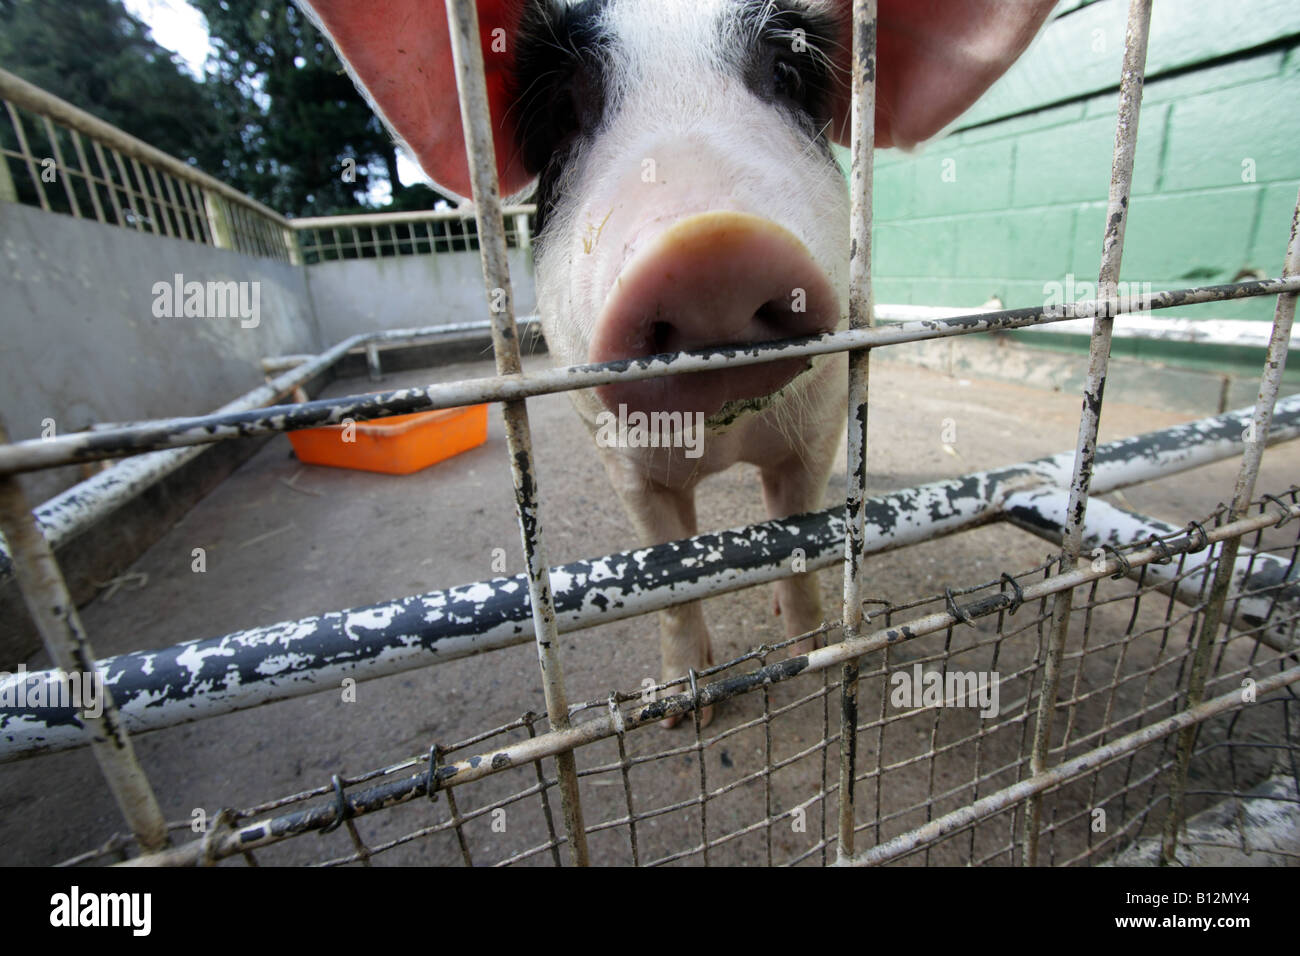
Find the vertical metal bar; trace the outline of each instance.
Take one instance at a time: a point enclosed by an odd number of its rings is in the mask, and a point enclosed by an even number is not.
[[[486,289],[491,308],[492,334],[498,374],[519,374],[522,370],[512,295],[488,99],[476,9],[470,0],[446,0],[448,17]],[[502,403],[519,521],[525,556],[538,654],[550,725],[554,731],[568,729],[570,723],[548,565],[545,558],[526,400]],[[573,751],[569,750],[555,757],[571,862],[584,867],[589,861]]]
[[[708,795],[706,757],[702,736],[701,711],[699,704],[698,685],[696,672],[692,667],[689,671],[690,688],[694,702],[692,712],[695,734],[695,744],[694,749],[699,768],[701,842],[703,865],[709,867],[709,845],[707,807]]]
[[[182,238],[188,238],[188,233],[186,221],[188,211],[182,203],[175,187],[175,178],[164,171],[161,175],[162,183],[165,187],[175,223],[175,236]]]
[[[211,245],[211,237],[208,231],[206,215],[203,210],[203,203],[202,192],[197,185],[184,180],[179,180],[179,187],[184,200],[190,222],[191,238],[198,242]]]
[[[140,162],[137,158],[131,156],[131,167],[135,175],[135,179],[142,204],[152,232],[156,234],[161,234],[159,218],[154,209],[154,203],[149,193],[148,188]]]
[[[102,180],[105,185],[118,225],[123,227],[127,224],[117,193],[117,188],[106,160],[103,148],[99,141],[92,139],[92,144],[101,172]]]
[[[16,186],[13,180],[9,167],[7,151],[0,147],[0,202],[16,203],[19,201]]]
[[[1297,304],[1295,292],[1278,295],[1273,326],[1256,403],[1249,431],[1253,432],[1245,443],[1227,521],[1235,521],[1245,516],[1254,495],[1254,489],[1285,367]],[[1203,701],[1209,663],[1214,640],[1222,623],[1226,598],[1234,575],[1240,540],[1235,535],[1222,543],[1188,678],[1188,689],[1184,709],[1194,708]],[[1170,787],[1170,807],[1166,818],[1162,844],[1162,858],[1166,864],[1175,862],[1178,831],[1182,824],[1187,776],[1197,733],[1195,724],[1181,731],[1177,743],[1174,775]],[[1282,275],[1287,276],[1300,274],[1300,198],[1298,194]]]
[[[303,265],[302,251],[297,230],[292,228],[285,228],[283,231],[284,243],[288,261],[293,265]]]
[[[772,786],[773,764],[772,723],[770,685],[765,682],[762,689],[763,701],[764,750],[764,791],[766,850],[766,866],[770,868],[773,864],[773,801]],[[761,665],[766,666],[768,662],[768,655],[764,654],[761,660]]]
[[[1136,145],[1151,12],[1151,0],[1132,0],[1128,17],[1110,187],[1098,287],[1098,301],[1116,295],[1123,248]],[[1113,329],[1113,315],[1095,316],[1067,514],[1060,560],[1062,570],[1076,567],[1081,545]],[[1044,666],[1044,679],[1038,700],[1030,772],[1034,777],[1045,771],[1063,657],[1069,625],[1073,591],[1069,588],[1056,594],[1053,607],[1052,633]],[[1031,867],[1036,864],[1042,797],[1040,792],[1029,801],[1025,818],[1023,864]]]
[[[874,143],[877,0],[854,0],[850,186],[851,194],[849,315],[851,328],[866,328],[872,325],[873,298],[870,277],[870,250],[872,219],[871,195]],[[857,638],[863,619],[862,572],[864,540],[864,500],[866,496],[866,454],[868,415],[869,349],[849,353],[848,426],[848,452],[844,581],[843,638]],[[841,699],[838,860],[844,861],[854,853],[857,704],[859,667],[856,659],[842,666]]]
[[[0,477],[0,529],[7,540],[21,593],[54,664],[67,675],[78,674],[83,682],[96,676],[95,657],[53,552],[39,528],[16,476]],[[95,687],[103,708],[97,718],[82,710],[77,716],[92,733],[91,746],[110,789],[143,851],[154,852],[169,846],[166,824],[154,793],[140,765],[107,685]],[[9,441],[5,426],[0,422],[0,445]]]
[[[62,181],[73,215],[77,218],[82,218],[80,206],[74,191],[68,169],[65,165],[61,149],[57,141],[57,131],[48,116],[43,116],[42,121],[53,152],[56,165],[56,173]]]
[[[629,839],[633,864],[635,868],[641,866],[636,825],[636,816],[629,770],[631,765],[625,743],[625,723],[618,705],[616,692],[611,691],[608,704],[616,735],[626,808],[628,813]]]
[[[211,242],[215,248],[234,249],[231,219],[228,213],[228,206],[223,198],[210,190],[204,189],[202,193]]]
[[[40,177],[36,169],[33,155],[30,150],[20,116],[12,104],[6,101],[5,105],[15,132],[19,145],[20,152],[26,165],[32,183],[37,192],[41,208],[46,211],[52,211]]]
[[[178,230],[183,229],[178,212],[175,207],[175,194],[170,195],[172,205],[169,211],[168,201],[164,196],[163,185],[159,178],[159,174],[156,168],[150,165],[148,170],[164,231],[168,237],[176,237]],[[176,229],[173,228],[172,221],[174,215],[176,219]],[[162,177],[166,179],[165,172]]]
[[[549,846],[555,867],[562,866],[559,851],[559,842],[554,825],[553,817],[547,792],[548,786],[541,761],[537,760],[533,762],[539,787],[539,796],[549,839]],[[523,718],[530,739],[535,739],[536,733],[534,726],[537,715],[530,711]],[[633,839],[635,859],[635,835]],[[635,822],[632,826],[635,833]],[[630,790],[628,796],[630,806]],[[626,769],[625,772],[625,787],[626,785]]]
[[[74,129],[70,129],[74,149],[77,155],[82,174],[88,189],[92,206],[95,212],[97,220],[101,223],[106,222],[104,211],[98,193],[98,188],[89,167],[86,153],[79,133]]]
[[[109,152],[113,158],[122,182],[122,189],[125,194],[130,209],[133,215],[134,225],[137,231],[143,231],[144,227],[143,217],[140,213],[135,200],[135,193],[131,187],[131,182],[120,152],[109,146]]]

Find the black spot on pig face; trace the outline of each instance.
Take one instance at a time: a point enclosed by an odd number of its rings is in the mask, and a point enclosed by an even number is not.
[[[608,16],[611,6],[633,2],[656,3],[662,0],[528,0],[517,34],[513,100],[518,119],[516,146],[527,168],[537,176],[538,232],[542,234],[559,195],[564,173],[578,147],[598,134],[611,109],[620,49],[616,16]],[[778,110],[829,158],[827,131],[831,117],[834,77],[830,53],[840,41],[834,21],[791,0],[738,0],[726,6],[711,38],[683,38],[683,42],[706,42],[717,53],[718,69],[739,78],[754,97]],[[623,96],[636,96],[636,90],[624,90]]]
[[[830,52],[837,43],[835,23],[828,17],[814,13],[796,4],[777,0],[746,0],[740,6],[740,34],[747,39],[733,54],[734,61],[749,90],[761,100],[779,108],[809,137],[828,149],[827,131],[832,117],[832,89],[834,81]]]
[[[555,0],[536,0],[527,5],[519,27],[516,59],[514,108],[518,111],[517,144],[526,167],[539,176],[536,200],[538,205],[537,228],[542,231],[556,200],[558,181],[580,140],[592,137],[601,124],[604,114],[612,38],[601,27],[600,16],[608,0],[585,0],[572,6]]]

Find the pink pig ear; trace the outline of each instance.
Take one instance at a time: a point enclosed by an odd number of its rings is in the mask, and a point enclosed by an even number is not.
[[[966,110],[1021,54],[1055,5],[1057,0],[880,0],[878,10],[876,146],[910,147],[935,134]],[[844,80],[835,105],[835,140],[847,145],[850,137],[850,97],[852,17],[850,0],[839,0],[837,6],[846,39],[837,59]]]
[[[383,120],[402,138],[437,185],[458,196],[469,197],[471,188],[444,0],[309,0],[311,9]],[[477,5],[501,193],[507,196],[524,188],[533,179],[518,158],[509,103],[516,31],[523,4],[522,0],[478,0]]]

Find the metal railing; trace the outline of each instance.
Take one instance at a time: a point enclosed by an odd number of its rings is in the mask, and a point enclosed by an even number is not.
[[[72,216],[273,259],[308,264],[324,261],[479,250],[473,212],[466,209],[435,210],[289,219],[226,184],[0,68],[0,95],[10,124],[0,124],[0,202],[20,202]],[[536,207],[523,205],[508,208],[507,239],[512,248],[530,249]]]
[[[441,210],[300,218],[292,221],[305,264],[340,260],[458,252],[478,252],[480,247],[473,212],[467,209]],[[530,250],[536,210],[531,204],[503,208],[507,242],[510,248]]]
[[[1294,403],[1277,403],[1300,286],[1300,200],[1281,278],[1128,297],[1117,296],[1151,0],[1132,0],[1097,302],[1063,309],[1022,309],[873,328],[869,280],[875,1],[855,0],[852,213],[850,329],[782,346],[755,347],[733,355],[703,352],[522,375],[507,262],[507,232],[496,178],[474,5],[447,0],[488,298],[506,305],[492,314],[495,378],[115,428],[0,446],[0,518],[26,595],[58,666],[90,668],[93,656],[14,476],[26,470],[479,401],[503,403],[547,730],[536,715],[384,768],[222,817],[201,839],[165,850],[167,829],[129,748],[128,723],[110,699],[104,713],[116,736],[88,733],[146,862],[201,863],[282,843],[299,834],[345,828],[353,850],[325,862],[358,862],[439,833],[454,834],[462,861],[474,862],[467,832],[500,808],[537,800],[546,838],[496,862],[518,862],[544,854],[580,865],[591,861],[589,838],[610,829],[625,832],[633,863],[720,860],[723,848],[766,832],[766,862],[881,863],[923,852],[924,858],[1033,864],[1090,861],[1158,833],[1162,859],[1173,862],[1189,812],[1216,795],[1244,802],[1260,781],[1295,778],[1296,595],[1293,581],[1300,544],[1281,545],[1266,534],[1300,515],[1296,489],[1257,501],[1254,490],[1264,446],[1292,434]],[[781,645],[758,647],[735,661],[670,682],[651,703],[637,689],[570,706],[561,669],[557,600],[550,583],[527,416],[528,397],[609,382],[850,350],[848,503],[843,520],[845,601],[841,618],[817,631],[842,630],[844,640],[796,657],[769,662]],[[901,342],[1045,324],[1095,315],[1076,452],[1053,459],[1053,482],[1017,486],[999,508],[1059,540],[1059,554],[1036,569],[910,604],[871,609],[862,589],[862,562],[868,552],[866,479],[867,365],[871,349]],[[1116,314],[1256,295],[1278,296],[1257,403],[1241,415],[1189,426],[1202,449],[1232,441],[1219,430],[1239,428],[1243,455],[1231,504],[1203,521],[1119,546],[1097,536],[1096,521],[1115,516],[1089,502],[1104,468],[1135,449],[1130,442],[1099,448],[1096,435]],[[946,677],[958,662],[998,676],[998,690],[1014,700],[987,721],[970,724],[969,710],[926,705],[889,712],[889,689],[902,667],[891,655],[910,643],[923,655],[905,663]],[[641,810],[629,776],[640,766],[682,752],[698,757],[698,783],[669,805]],[[444,795],[448,818],[373,846],[364,842],[354,820],[412,799]],[[1193,763],[1272,747],[1262,777],[1204,793],[1191,787]],[[761,769],[710,781],[705,754],[753,734],[764,756]],[[703,707],[746,694],[762,694],[762,715],[705,738],[699,717]],[[698,840],[651,854],[644,820],[685,811],[698,812]],[[668,716],[690,714],[695,720],[694,744],[646,754],[636,731]],[[804,707],[820,710],[820,741],[792,755],[778,756],[775,729]],[[762,815],[720,834],[708,805],[748,786],[761,792]],[[821,761],[816,791],[794,804],[778,796],[777,771],[800,760]],[[816,808],[821,835],[782,860],[773,824],[807,817]],[[536,778],[521,791],[465,809],[476,781],[520,771]],[[924,731],[886,763],[886,730],[924,721]],[[954,753],[975,763],[955,785],[942,780],[937,767]],[[1121,824],[1080,838],[1078,822],[1101,809]],[[614,804],[582,784],[603,774],[623,786]],[[1197,453],[1159,433],[1151,441],[1179,461]],[[578,769],[577,754],[613,742],[602,763]],[[923,772],[929,776],[921,797],[889,784]],[[131,840],[122,838],[84,859],[124,853]],[[874,766],[861,766],[857,743],[873,739]],[[802,688],[815,687],[793,701],[777,701],[780,685]],[[1135,587],[1115,595],[1110,576],[1135,577]],[[924,531],[934,536],[961,524],[934,519]],[[959,486],[976,499],[991,497],[968,477]],[[1268,607],[1263,619],[1241,611],[1252,600]],[[1151,520],[1129,515],[1124,527],[1153,528]],[[857,797],[868,796],[875,812],[865,820]],[[722,668],[748,665],[742,674],[718,678]],[[1272,562],[1271,576],[1255,575],[1256,562]],[[55,619],[35,611],[62,607]]]
[[[237,190],[6,71],[0,69],[0,95],[11,124],[0,128],[0,201],[32,201],[46,211],[59,211],[105,223],[284,261],[299,261],[289,220]],[[11,172],[11,162],[28,175],[15,178]]]

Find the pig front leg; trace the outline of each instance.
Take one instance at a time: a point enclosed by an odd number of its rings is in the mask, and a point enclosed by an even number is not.
[[[818,373],[820,377],[792,430],[787,424],[787,433],[799,436],[787,444],[785,456],[760,463],[760,468],[765,504],[770,518],[779,519],[820,509],[844,431],[843,409],[847,394],[845,363],[837,358]],[[820,626],[824,621],[820,587],[816,572],[807,572],[782,579],[775,584],[775,612],[782,617],[787,638],[796,637]],[[827,642],[823,635],[792,644],[789,654],[797,657]]]
[[[761,474],[765,501],[769,517],[777,519],[815,510],[819,507],[827,485],[831,462],[830,455],[822,455],[821,459],[805,462],[796,457],[776,466],[762,469]],[[775,584],[775,611],[782,617],[787,638],[793,638],[820,626],[824,619],[820,586],[816,572],[810,571],[779,580]],[[807,653],[825,642],[825,635],[798,642],[790,647],[790,657]]]
[[[642,545],[651,546],[692,536],[697,533],[694,487],[669,487],[652,480],[614,450],[601,448],[602,458],[612,483],[635,527]],[[701,600],[665,609],[659,613],[661,644],[661,683],[686,676],[691,668],[699,672],[714,662]],[[713,717],[713,706],[701,710],[701,726],[709,724]],[[667,729],[677,726],[681,717],[666,718],[662,723]]]

